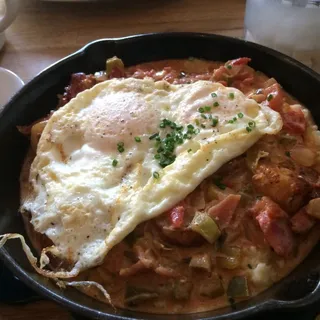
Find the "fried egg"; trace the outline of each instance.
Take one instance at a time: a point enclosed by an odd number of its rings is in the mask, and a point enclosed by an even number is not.
[[[172,85],[164,81],[155,82],[150,79],[141,80],[129,78],[109,80],[79,94],[66,105],[53,113],[46,126],[39,141],[36,156],[31,166],[29,180],[32,192],[24,201],[22,207],[32,213],[31,223],[36,231],[46,235],[53,242],[53,246],[46,249],[73,265],[74,274],[102,263],[109,250],[123,239],[142,222],[155,217],[168,210],[184,198],[225,163],[243,153],[265,134],[275,134],[282,129],[282,120],[278,113],[249,99],[239,90],[207,81],[200,81],[190,84]],[[47,264],[49,259],[42,259],[42,263]]]

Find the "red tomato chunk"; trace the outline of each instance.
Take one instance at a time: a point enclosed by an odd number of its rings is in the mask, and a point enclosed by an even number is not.
[[[277,204],[267,197],[264,197],[260,200],[258,200],[252,209],[253,214],[259,225],[261,229],[264,234],[266,240],[278,255],[287,257],[291,254],[294,248],[295,241],[294,240],[293,235],[289,226],[289,222],[288,215]]]
[[[175,207],[169,212],[172,226],[175,228],[181,228],[183,224],[184,220],[184,218],[185,210],[183,206],[178,206],[176,207]]]

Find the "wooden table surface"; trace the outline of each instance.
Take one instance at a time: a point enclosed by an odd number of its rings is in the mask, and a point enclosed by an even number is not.
[[[110,37],[118,37],[135,34],[155,32],[180,31],[208,32],[238,37],[242,37],[245,4],[245,0],[123,0],[110,0],[97,3],[72,3],[46,2],[38,0],[25,0],[23,4],[19,16],[6,32],[7,40],[5,46],[0,53],[0,66],[7,68],[18,74],[25,82],[30,80],[43,69],[56,61],[80,48],[87,43],[96,39]],[[57,319],[61,320],[72,319],[71,315],[65,310],[53,302],[47,300],[22,306],[11,306],[0,304],[0,320],[37,319],[53,320]]]

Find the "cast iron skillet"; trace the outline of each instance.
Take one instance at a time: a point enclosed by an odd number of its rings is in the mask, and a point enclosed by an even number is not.
[[[16,231],[25,235],[21,217],[18,212],[19,202],[19,184],[18,179],[22,161],[28,147],[28,141],[16,130],[15,126],[28,124],[45,115],[57,105],[57,93],[62,93],[72,73],[79,72],[91,73],[104,69],[106,58],[116,55],[122,59],[127,67],[138,63],[163,59],[196,57],[211,60],[219,60],[223,61],[244,56],[252,58],[251,66],[278,80],[286,90],[297,98],[310,109],[316,122],[320,124],[320,76],[298,62],[273,50],[248,42],[232,38],[214,35],[193,33],[164,33],[143,35],[114,39],[104,39],[93,42],[43,71],[23,88],[5,107],[0,116],[0,234]],[[304,262],[288,277],[265,292],[254,298],[231,307],[209,312],[181,316],[177,315],[161,316],[122,310],[115,311],[108,306],[85,296],[73,289],[63,291],[59,289],[48,280],[36,274],[30,267],[17,240],[8,242],[4,249],[0,249],[0,256],[11,271],[38,293],[52,299],[76,312],[85,316],[101,319],[151,319],[155,320],[192,319],[238,319],[267,310],[285,310],[303,308],[320,299],[320,249],[318,245]]]

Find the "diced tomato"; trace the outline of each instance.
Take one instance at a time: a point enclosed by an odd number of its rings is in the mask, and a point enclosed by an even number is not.
[[[75,97],[77,93],[81,91],[82,87],[82,82],[86,77],[87,76],[83,73],[76,73],[71,75],[71,79],[70,86],[66,89],[69,89],[69,97],[71,98]]]
[[[214,70],[213,78],[217,81],[225,81],[225,78],[228,74],[228,69],[224,66],[223,66],[219,67],[220,68]]]
[[[245,85],[252,82],[254,78],[254,70],[246,65],[246,64],[252,60],[249,58],[242,57],[242,58],[237,59],[229,61],[225,64],[225,65],[229,72],[229,74],[232,78],[233,82],[232,83],[232,87],[236,81],[240,81]],[[232,66],[231,68],[229,67]]]
[[[252,76],[249,74],[247,74],[245,79],[243,80],[236,80],[232,82],[232,86],[238,89],[244,93],[245,94],[246,94],[252,90],[252,86],[254,82],[254,77],[250,77]]]
[[[283,128],[288,132],[294,134],[302,134],[305,132],[306,128],[306,120],[304,115],[301,109],[299,108],[293,108],[292,106],[288,105],[282,109],[281,114],[283,122]]]
[[[137,68],[133,74],[132,75],[133,78],[139,79],[143,79],[145,76],[145,71],[141,69]]]
[[[263,90],[263,94],[265,95],[266,101],[269,107],[276,111],[277,111],[281,114],[283,122],[283,128],[288,132],[294,134],[303,134],[306,128],[306,121],[303,113],[300,108],[294,108],[288,104],[284,104],[284,94],[283,90],[278,83],[274,83]]]
[[[284,219],[288,218],[288,217],[287,213],[283,210],[281,208],[278,204],[269,198],[264,196],[262,199],[257,201],[251,210],[251,211],[256,218],[261,212],[266,211],[271,218],[274,219]]]
[[[95,78],[91,75],[86,75],[83,73],[74,73],[76,74],[72,74],[71,78],[70,89],[70,98],[71,98],[75,97],[78,93],[90,88],[96,84],[96,82]]]
[[[183,224],[184,220],[185,208],[182,206],[177,206],[175,207],[169,211],[170,220],[173,227],[176,228],[181,228]]]
[[[314,225],[316,221],[315,220],[312,216],[308,215],[305,209],[306,208],[303,208],[297,212],[291,219],[291,229],[296,233],[305,233],[309,231]]]
[[[244,86],[242,81],[240,80],[235,80],[234,82],[233,80],[232,86],[242,91],[242,89]]]
[[[270,108],[271,108],[276,111],[280,111],[283,104],[283,100],[284,96],[283,91],[279,84],[277,83],[274,84],[270,86],[265,89],[264,88],[264,93],[266,96],[267,102]]]
[[[227,87],[228,85],[226,81],[220,80],[222,81],[217,81],[220,83],[224,86]]]
[[[236,209],[240,201],[241,197],[242,196],[238,195],[230,194],[224,199],[220,202],[212,207],[208,210],[208,214],[216,220],[221,230],[222,229],[223,229],[229,225]]]
[[[124,77],[124,71],[117,67],[113,67],[110,73],[109,78],[110,79],[115,78],[119,78]]]
[[[229,62],[228,63],[228,64],[235,65],[244,65],[248,64],[251,60],[251,58],[246,57],[242,57],[237,59],[232,60]]]
[[[268,214],[264,212],[257,216],[257,220],[260,226],[260,227],[264,234],[265,238],[269,244],[274,250],[278,255],[286,257],[290,255],[293,250],[294,245],[294,241],[293,236],[289,227],[287,221],[278,219],[272,220]]]
[[[91,74],[87,75],[83,73],[74,73],[76,74],[72,74],[70,84],[65,88],[65,92],[63,96],[60,98],[59,107],[63,106],[67,103],[79,93],[94,86],[96,83],[96,78]]]
[[[248,86],[252,85],[254,78],[254,70],[246,64],[252,60],[249,58],[244,57],[226,62],[224,66],[220,66],[220,67],[214,70],[213,76],[214,80],[221,83],[226,86],[230,86],[235,87],[239,89],[244,92],[248,92]]]
[[[234,74],[233,78],[236,82],[236,80],[241,80],[239,81],[245,82],[248,78],[252,78],[253,77],[251,69],[249,69],[249,67],[245,65],[243,66],[237,66],[233,68],[234,70]],[[240,69],[238,72],[235,68]],[[233,86],[233,83],[232,84]]]
[[[292,253],[295,243],[293,235],[291,230],[289,226],[289,222],[288,215],[277,204],[267,197],[263,197],[262,199],[257,201],[253,208],[251,210],[261,229],[264,234],[265,239],[278,255],[286,257]]]
[[[247,78],[243,81],[244,86],[245,85],[251,86],[252,85],[254,81],[254,77],[249,77]]]

